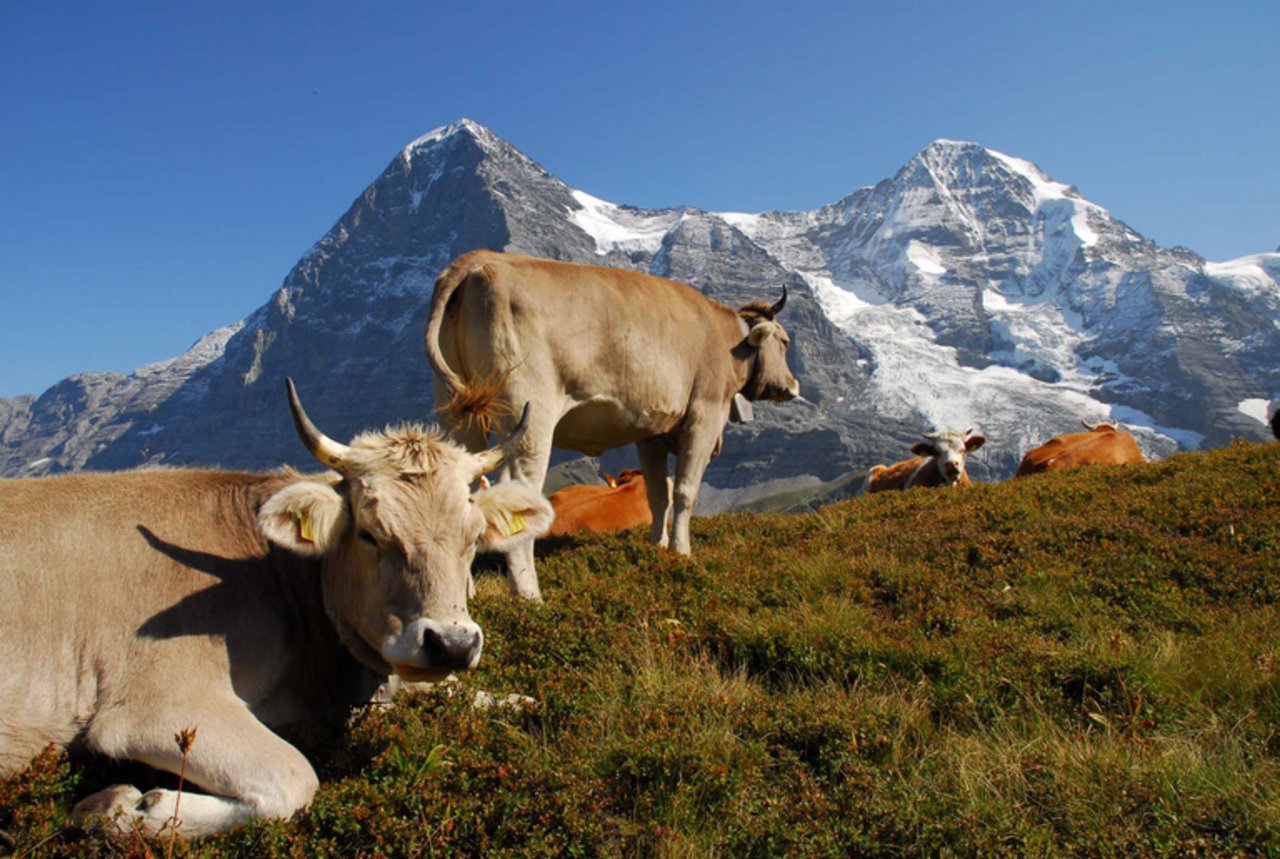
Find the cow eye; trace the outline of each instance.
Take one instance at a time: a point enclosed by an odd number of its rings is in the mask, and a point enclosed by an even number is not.
[[[377,541],[369,531],[361,530],[358,535],[360,539],[375,548],[379,548],[379,545]]]

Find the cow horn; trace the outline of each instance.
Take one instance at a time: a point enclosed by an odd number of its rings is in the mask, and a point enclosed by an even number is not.
[[[774,318],[778,314],[779,314],[785,305],[787,298],[787,289],[784,284],[781,298],[770,308],[768,315],[770,319]]]
[[[504,461],[516,451],[528,429],[530,409],[530,404],[526,403],[523,408],[519,422],[509,435],[502,442],[475,455],[477,463],[475,477],[489,473],[501,466]]]
[[[293,421],[299,436],[310,453],[323,464],[340,471],[345,458],[349,451],[348,447],[333,440],[318,430],[305,413],[297,394],[292,378],[286,377],[286,384]]]

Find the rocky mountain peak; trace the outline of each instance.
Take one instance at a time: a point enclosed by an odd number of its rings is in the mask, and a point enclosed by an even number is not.
[[[360,429],[406,419],[430,420],[435,411],[421,337],[433,281],[452,257],[480,247],[637,269],[680,279],[729,304],[791,292],[785,319],[806,404],[760,405],[755,424],[728,428],[723,453],[707,473],[703,512],[751,503],[777,492],[821,492],[871,464],[901,459],[922,431],[976,426],[990,439],[969,467],[977,479],[1008,475],[1025,447],[1090,420],[1117,419],[1135,428],[1148,455],[1268,434],[1249,404],[1280,395],[1280,255],[1264,254],[1224,264],[1206,263],[1192,252],[1163,250],[1031,163],[970,142],[935,140],[889,178],[813,212],[708,213],[689,208],[645,210],[610,203],[568,186],[481,124],[464,119],[424,135],[403,148],[247,321],[217,332],[181,361],[160,362],[125,377],[85,374],[35,398],[0,402],[0,473],[14,475],[163,463],[262,468],[288,462],[311,467],[294,436],[282,392],[284,375],[294,376],[308,411],[326,433],[344,440]],[[605,455],[611,470],[628,464],[626,450]]]

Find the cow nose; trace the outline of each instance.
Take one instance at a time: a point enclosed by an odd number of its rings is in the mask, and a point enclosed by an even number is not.
[[[451,671],[472,669],[478,664],[483,645],[483,635],[479,627],[473,623],[453,624],[447,627],[428,626],[423,632],[422,651],[426,663],[436,669]]]
[[[957,477],[960,471],[958,464],[951,462],[947,462],[944,467],[947,474],[951,477]]]
[[[798,381],[793,378],[789,380],[784,388],[774,388],[774,395],[770,398],[778,402],[786,402],[800,397],[800,391]]]

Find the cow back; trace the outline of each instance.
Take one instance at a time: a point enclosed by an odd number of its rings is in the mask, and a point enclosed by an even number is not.
[[[726,406],[740,385],[731,355],[744,336],[744,327],[733,309],[712,300],[688,285],[630,270],[576,264],[479,250],[456,259],[437,282],[426,346],[439,378],[454,377],[471,386],[488,382],[506,398],[568,403],[555,432],[555,445],[593,454],[670,431],[683,418],[691,400],[707,397]],[[434,307],[435,299],[445,301],[443,309]]]
[[[556,512],[556,518],[549,534],[560,535],[582,532],[601,532],[627,529],[641,525],[652,525],[652,515],[648,504],[646,484],[641,475],[615,486],[582,485],[567,487],[551,495],[549,500]]]
[[[1084,465],[1141,463],[1145,460],[1132,434],[1123,430],[1117,430],[1109,426],[1102,426],[1092,431],[1068,434],[1054,438],[1027,452],[1024,456],[1015,475],[1019,477]]]

